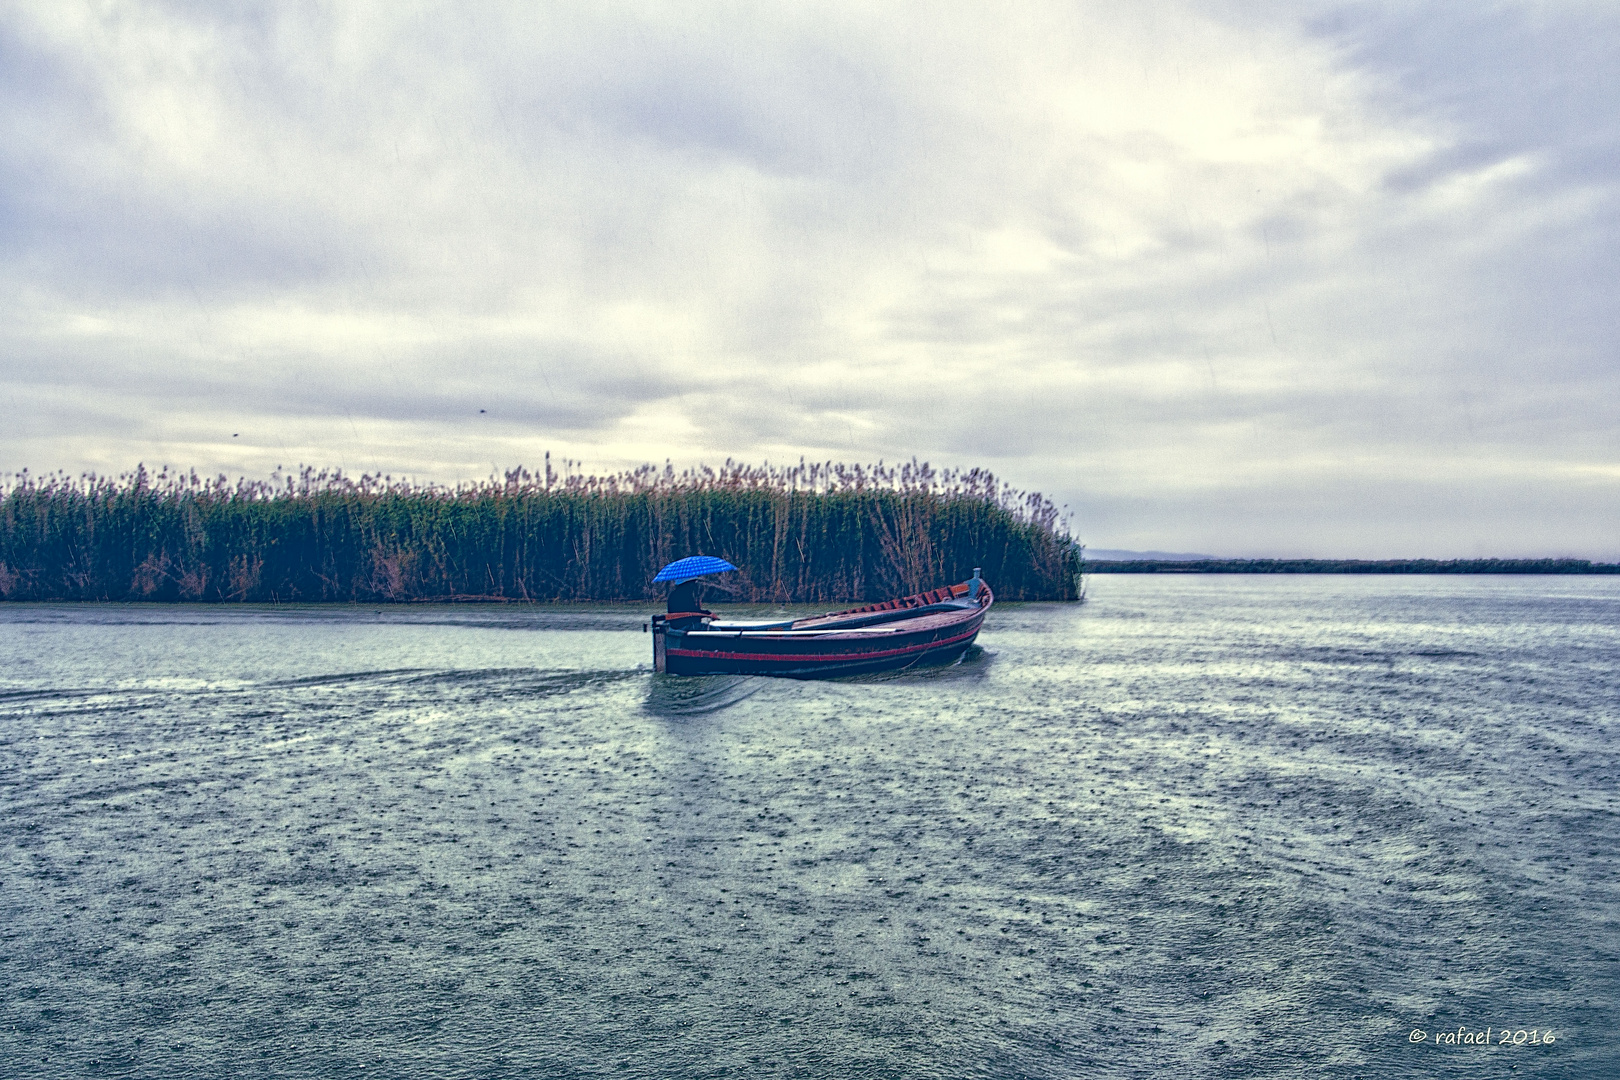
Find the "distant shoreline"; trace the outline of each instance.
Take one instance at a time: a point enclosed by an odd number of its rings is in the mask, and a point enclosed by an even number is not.
[[[1620,563],[1600,563],[1575,559],[1463,559],[1443,560],[1421,559],[1376,560],[1286,559],[1126,560],[1087,560],[1083,564],[1083,573],[1330,574],[1438,574],[1597,575],[1620,574]]]

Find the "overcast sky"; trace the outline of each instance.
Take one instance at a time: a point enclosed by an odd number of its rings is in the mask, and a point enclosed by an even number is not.
[[[1620,554],[1620,4],[925,3],[567,4],[40,2],[0,7],[0,470],[120,472],[140,463],[253,475],[304,463],[454,482],[555,454],[605,469],[645,462],[925,459],[939,466],[984,466],[1070,506],[1078,535],[1095,547],[1343,557]]]

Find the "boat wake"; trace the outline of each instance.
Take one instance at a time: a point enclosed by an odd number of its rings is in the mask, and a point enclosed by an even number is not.
[[[764,684],[758,677],[717,675],[675,680],[660,678],[650,679],[644,709],[653,715],[671,719],[712,714],[740,703],[758,692]]]

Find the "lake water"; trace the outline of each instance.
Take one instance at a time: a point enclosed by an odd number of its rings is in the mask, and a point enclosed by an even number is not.
[[[1602,578],[1227,577],[1099,576],[1085,605],[997,605],[963,664],[929,674],[827,683],[654,677],[641,609],[417,607],[359,609],[0,605],[0,1072],[7,1076],[702,1077],[1615,1077],[1620,1066],[1620,579]]]

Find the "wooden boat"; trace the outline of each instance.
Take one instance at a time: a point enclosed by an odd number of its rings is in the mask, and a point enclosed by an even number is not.
[[[946,664],[956,661],[972,644],[995,598],[976,570],[970,581],[880,603],[800,619],[762,622],[736,622],[699,615],[653,615],[652,625],[655,671],[676,675],[748,674],[804,678],[829,677]]]

